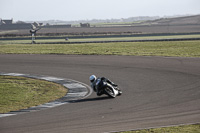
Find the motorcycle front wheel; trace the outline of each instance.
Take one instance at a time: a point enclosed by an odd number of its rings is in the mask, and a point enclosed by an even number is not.
[[[109,97],[113,98],[117,97],[116,96],[114,92],[113,89],[112,89],[108,87],[107,88],[106,86],[105,91]]]

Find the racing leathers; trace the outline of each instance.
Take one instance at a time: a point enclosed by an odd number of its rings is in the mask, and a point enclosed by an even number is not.
[[[116,88],[118,91],[117,85],[115,84],[110,80],[104,77],[99,77],[101,78],[98,78],[92,82],[91,81],[91,86],[95,92],[96,92],[98,96],[100,96],[104,93],[102,91],[97,89],[96,86],[97,79],[101,79],[101,80],[110,84]]]

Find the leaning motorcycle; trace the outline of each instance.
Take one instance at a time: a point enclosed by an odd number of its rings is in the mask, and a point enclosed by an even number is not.
[[[115,97],[122,94],[122,91],[120,90],[116,87],[115,87],[108,83],[102,80],[100,79],[102,78],[98,78],[96,84],[96,88],[100,93],[100,90],[102,94],[105,94],[112,98],[116,98]]]

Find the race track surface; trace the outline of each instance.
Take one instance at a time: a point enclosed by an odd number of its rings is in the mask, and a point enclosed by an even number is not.
[[[82,55],[0,55],[0,72],[32,74],[37,75],[43,75],[73,79],[85,83],[89,85],[88,77],[92,74],[96,74],[98,76],[103,76],[107,77],[117,84],[123,90],[123,95],[114,99],[110,99],[105,96],[97,97],[95,93],[83,100],[73,103],[66,104],[61,106],[40,111],[13,116],[0,118],[0,133],[67,133],[81,133],[85,132],[90,133],[97,133],[154,127],[183,124],[194,123],[200,122],[200,58],[186,58],[164,57],[147,57],[125,56],[98,56],[94,55],[90,56]]]

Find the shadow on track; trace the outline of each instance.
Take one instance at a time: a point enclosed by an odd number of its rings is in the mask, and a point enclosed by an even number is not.
[[[103,100],[114,99],[109,97],[103,96],[105,97],[101,97],[91,98],[83,99],[72,101],[72,103],[86,102],[94,101]]]

